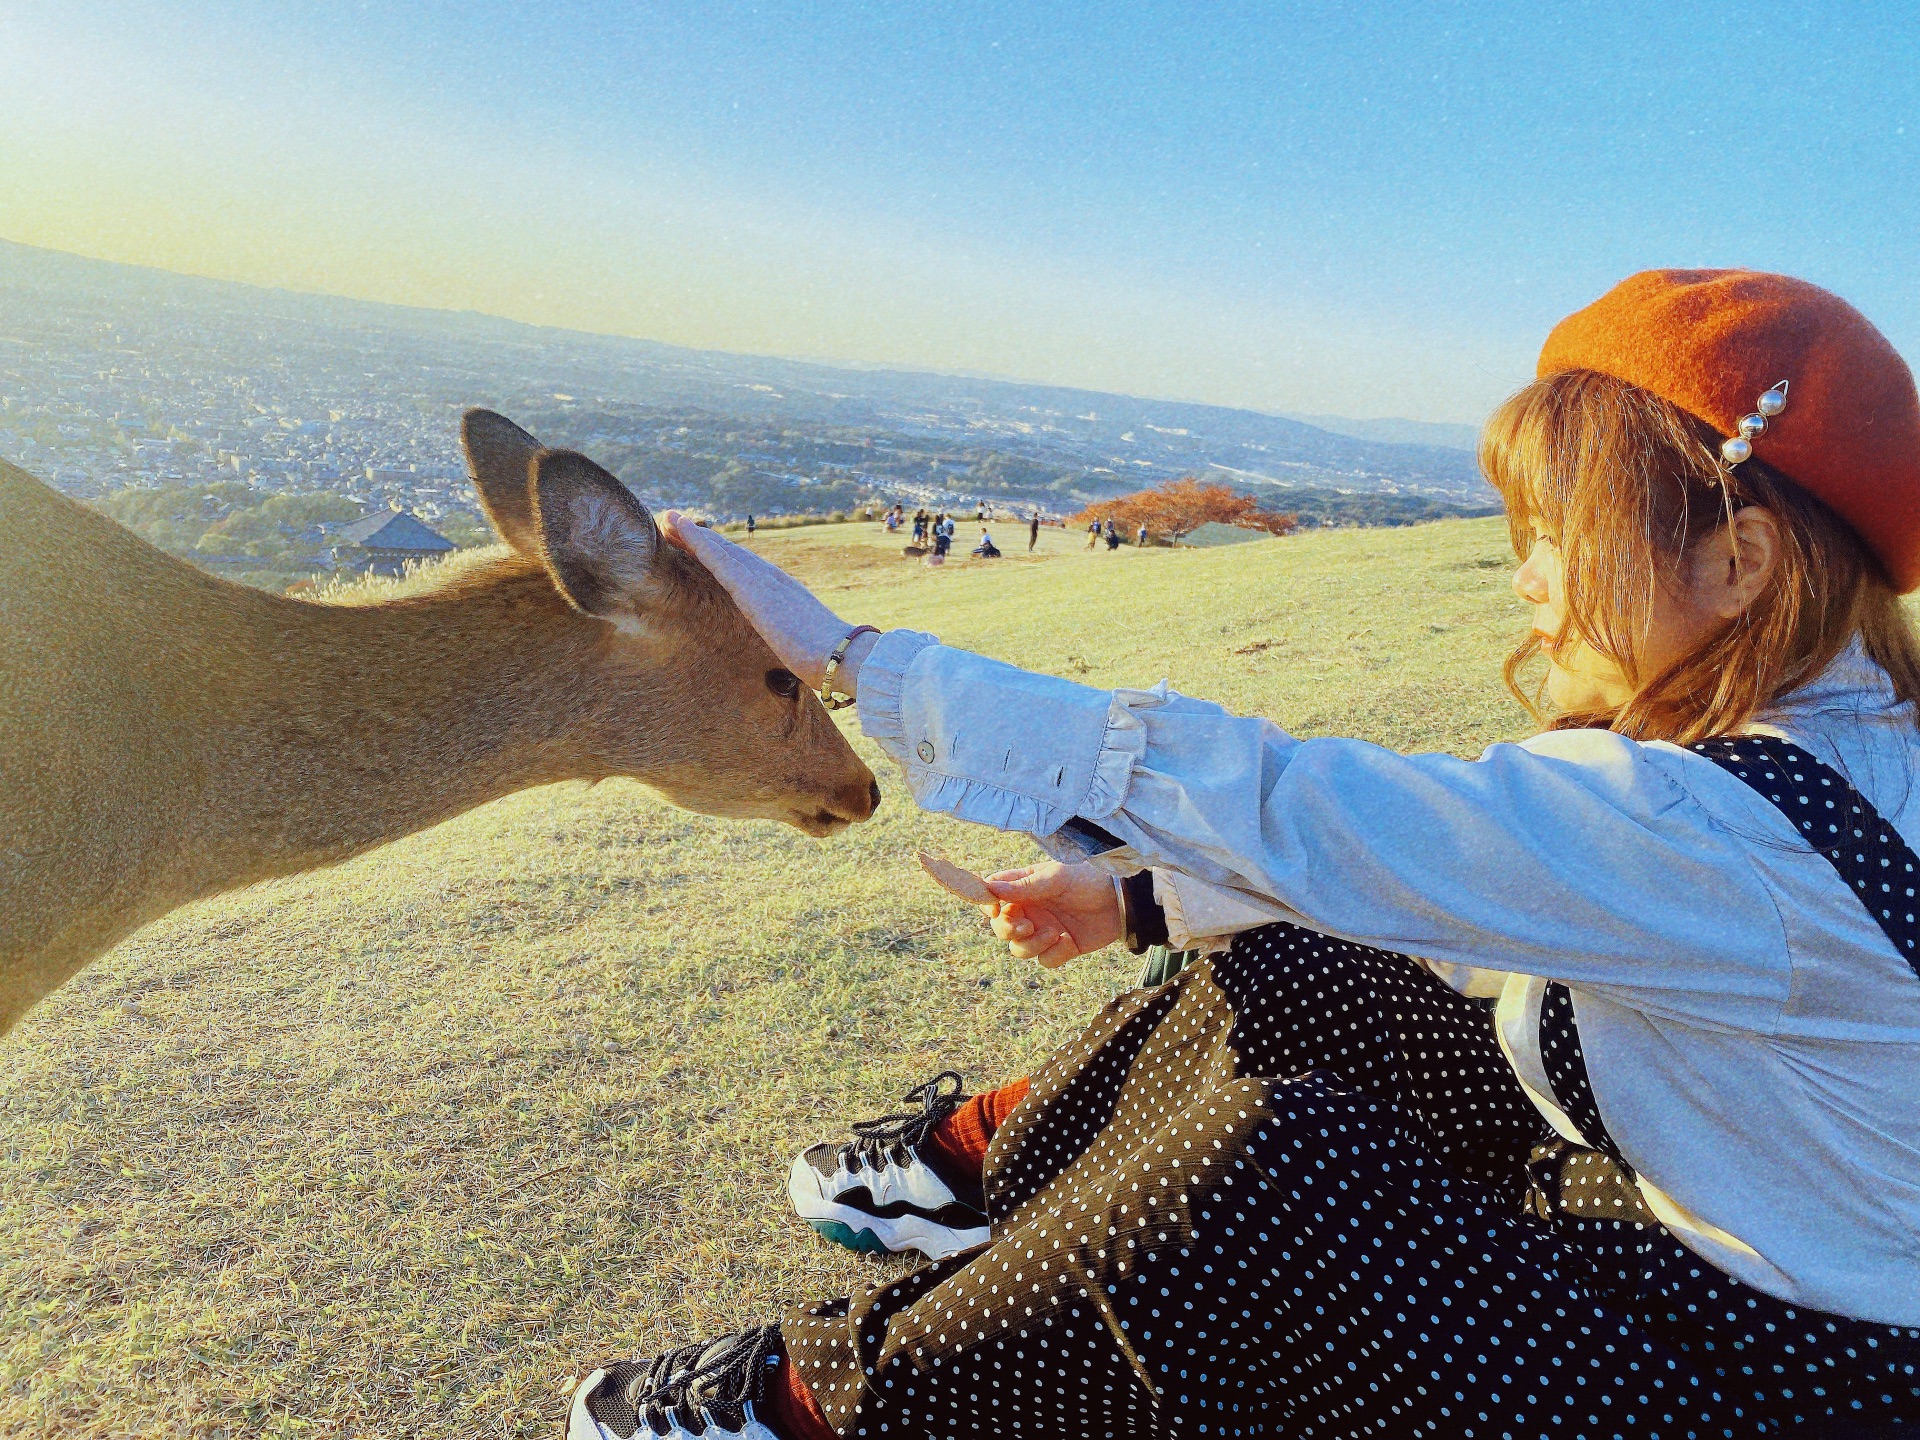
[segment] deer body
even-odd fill
[[[499,417],[476,411],[466,433],[476,487],[507,548],[453,561],[435,585],[384,603],[333,606],[275,596],[211,578],[8,465],[0,471],[0,740],[0,1034],[35,1001],[126,934],[188,901],[261,880],[331,864],[524,787],[568,778],[639,777],[692,809],[786,820],[818,834],[867,816],[879,798],[873,778],[814,699],[776,679],[786,674],[704,570],[658,539],[638,502],[581,457],[546,451]]]

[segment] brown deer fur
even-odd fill
[[[547,450],[499,415],[474,410],[462,426],[471,475],[505,548],[456,558],[432,581],[383,603],[320,604],[273,595],[208,576],[14,468],[0,463],[0,1034],[34,1002],[129,932],[190,900],[338,861],[525,787],[571,778],[636,777],[684,807],[727,816],[781,819],[817,835],[869,816],[880,798],[874,779],[816,699],[798,687],[705,569],[662,539],[631,492],[582,456]]]

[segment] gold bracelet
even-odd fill
[[[881,633],[876,626],[861,625],[853,628],[834,648],[825,667],[818,697],[825,708],[831,711],[842,709],[854,702],[854,697],[837,691],[832,687],[835,676],[853,640],[865,633]]]

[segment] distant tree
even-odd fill
[[[1134,535],[1143,524],[1151,536],[1174,541],[1204,524],[1212,522],[1263,530],[1274,535],[1285,535],[1299,527],[1297,516],[1263,510],[1255,498],[1237,493],[1225,484],[1206,484],[1190,476],[1163,485],[1089,506],[1068,521],[1070,526],[1083,526],[1095,520],[1112,519],[1123,534]]]
[[[240,481],[217,481],[210,484],[121,490],[93,502],[96,508],[164,550],[183,557],[246,556],[262,561],[262,571],[296,568],[300,559],[314,551],[314,544],[299,537],[318,524],[355,519],[364,508],[340,495],[324,492],[266,495]]]
[[[433,528],[463,549],[494,544],[498,538],[484,519],[476,513],[461,508],[448,510],[433,522]]]

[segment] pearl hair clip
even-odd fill
[[[1777,383],[1758,397],[1755,411],[1738,420],[1736,435],[1724,441],[1721,447],[1721,455],[1729,466],[1736,465],[1750,458],[1753,453],[1753,440],[1765,432],[1769,420],[1783,411],[1787,403],[1787,394],[1790,382],[1784,380]]]

